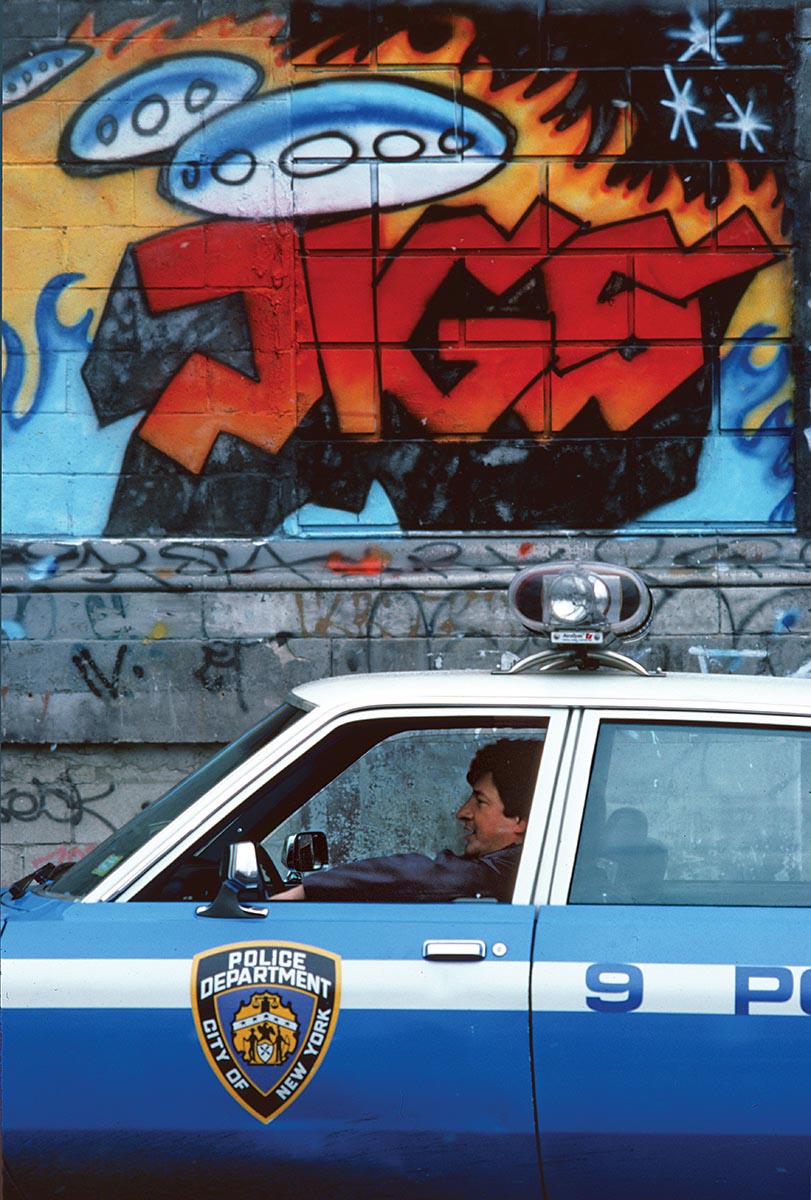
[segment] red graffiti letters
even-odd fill
[[[776,259],[775,251],[746,208],[701,242],[686,249],[666,212],[587,230],[573,219],[537,201],[510,237],[479,214],[437,209],[389,257],[372,252],[372,217],[366,216],[297,235],[290,223],[217,221],[171,232],[137,246],[135,257],[149,307],[155,314],[238,293],[243,299],[255,370],[252,377],[218,360],[215,352],[193,353],[168,384],[140,431],[142,437],[191,471],[199,472],[221,430],[275,453],[327,387],[343,434],[375,439],[382,436],[380,397],[386,392],[432,437],[482,436],[511,408],[534,436],[559,433],[594,399],[609,429],[625,431],[704,365],[701,296],[715,284],[759,270]]]
[[[171,381],[140,430],[140,436],[196,473],[200,471],[219,432],[230,432],[271,452],[281,447],[323,390],[312,335],[301,270],[292,229],[284,223],[222,221],[176,230],[137,246],[136,260],[151,311],[163,312],[237,293],[243,296],[255,367],[254,379],[207,355],[192,354]]]

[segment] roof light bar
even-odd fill
[[[532,566],[519,573],[512,581],[508,594],[509,607],[528,630],[548,635],[554,645],[586,646],[602,644],[606,636],[627,637],[644,632],[652,616],[653,604],[650,589],[635,571],[611,564],[593,563],[564,564]]]

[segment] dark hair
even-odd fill
[[[539,739],[516,739],[502,738],[495,742],[481,747],[472,758],[466,777],[471,787],[486,773],[491,773],[504,808],[505,815],[527,819],[529,815],[537,772],[543,748],[543,741]]]

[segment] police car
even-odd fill
[[[2,893],[5,1151],[11,1197],[129,1198],[320,1195],[348,1200],[449,1200],[457,1198],[808,1200],[811,1193],[811,696],[807,680],[649,674],[608,643],[640,632],[650,617],[650,596],[641,578],[628,570],[587,565],[532,568],[513,581],[510,599],[529,627],[553,645],[504,673],[444,672],[335,679],[298,687],[282,707],[66,871],[45,870]],[[460,845],[453,813],[466,794],[465,769],[477,748],[504,738],[544,740],[511,902],[471,894],[442,901],[272,903],[271,895],[337,863],[404,850],[434,854]]]

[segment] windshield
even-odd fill
[[[286,703],[236,741],[225,748],[159,799],[151,804],[57,879],[50,894],[57,894],[64,898],[79,898],[90,892],[111,871],[135,852],[243,762],[304,714],[304,710]]]

